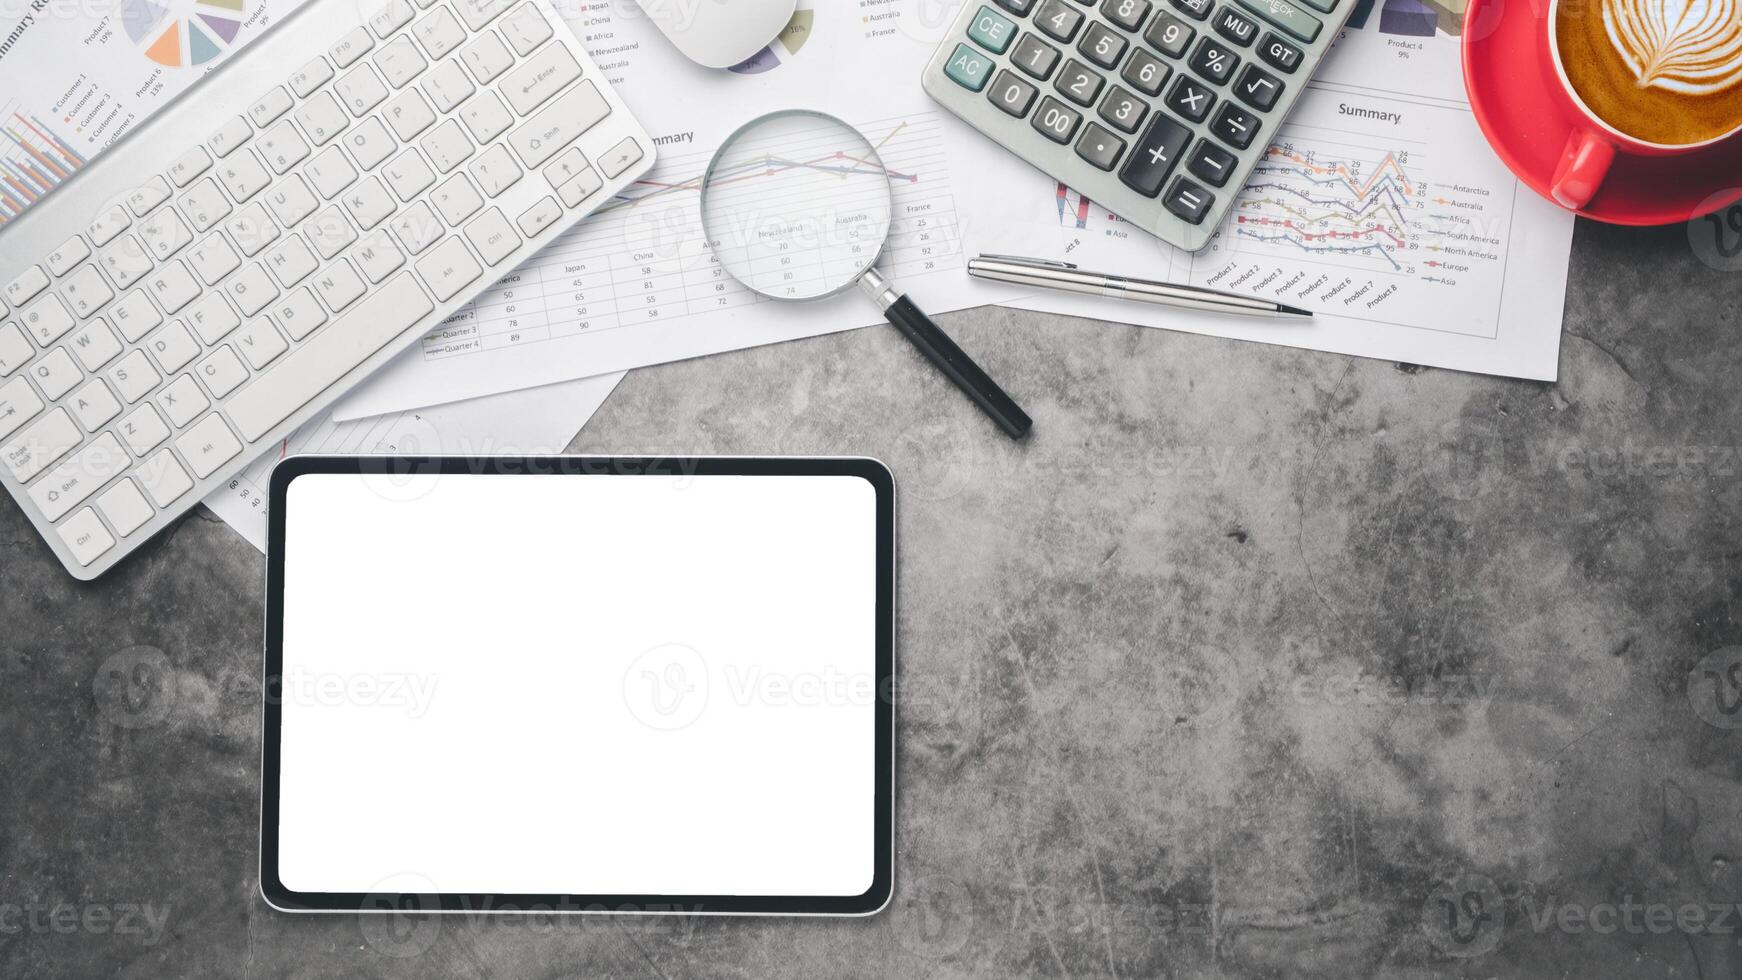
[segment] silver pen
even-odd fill
[[[968,262],[968,274],[979,278],[1112,298],[1134,300],[1166,306],[1259,317],[1311,318],[1314,314],[1308,310],[1264,299],[1188,285],[1179,285],[1084,271],[1072,263],[1004,255],[982,254]]]

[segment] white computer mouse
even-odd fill
[[[767,46],[789,23],[796,9],[797,0],[637,0],[650,19],[686,57],[708,68],[727,68],[744,62]]]

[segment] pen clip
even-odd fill
[[[983,253],[976,257],[980,260],[997,261],[1039,268],[1049,268],[1075,270],[1079,267],[1074,263],[1010,255]]]

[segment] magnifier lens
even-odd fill
[[[759,294],[782,300],[816,299],[849,288],[874,263],[889,232],[893,208],[888,176],[874,148],[859,131],[827,115],[790,111],[763,117],[750,123],[729,138],[715,156],[702,180],[701,207],[704,230],[718,259],[732,276]]]

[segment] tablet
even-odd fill
[[[260,886],[268,903],[284,911],[585,911],[753,914],[871,914],[892,894],[894,487],[882,463],[860,458],[413,457],[289,457],[275,468],[270,485]]]

